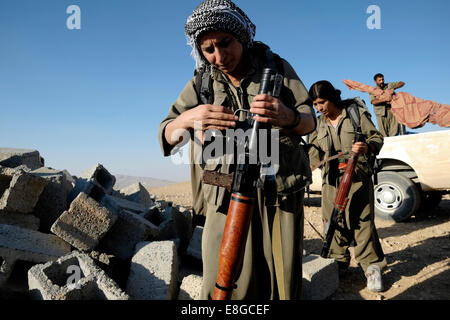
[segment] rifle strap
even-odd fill
[[[304,219],[310,226],[319,236],[322,240],[325,240],[324,237],[315,227],[305,216]]]
[[[361,126],[360,121],[360,116],[358,106],[356,103],[353,103],[346,107],[346,108],[355,131]]]
[[[283,250],[281,234],[280,212],[280,208],[278,205],[276,208],[272,229],[272,248],[274,263],[275,272],[278,291],[280,300],[286,300],[285,286],[284,273],[283,254]]]
[[[312,167],[311,166],[311,171],[313,171],[321,166],[325,163],[335,159],[342,158],[349,158],[349,152],[343,152],[345,153],[340,153],[336,155],[329,157],[326,158],[319,162],[316,166]]]

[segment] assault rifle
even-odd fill
[[[329,223],[328,230],[326,230],[326,234],[321,253],[321,257],[328,258],[330,246],[339,220],[345,218],[345,209],[347,205],[348,199],[348,195],[352,182],[352,178],[354,170],[358,157],[358,156],[351,151],[349,159],[337,191],[334,203],[334,207],[332,213]],[[358,126],[355,133],[355,142],[364,142],[366,137],[362,132],[360,126]]]
[[[238,161],[235,172],[229,175],[204,170],[203,180],[204,183],[216,185],[227,188],[231,193],[231,198],[229,206],[219,254],[219,265],[215,288],[213,296],[213,300],[229,300],[232,294],[240,267],[243,259],[248,232],[257,196],[256,193],[257,188],[261,186],[261,169],[270,165],[261,163],[259,159],[254,163],[256,161],[249,161],[258,154],[258,144],[259,130],[265,129],[270,131],[271,127],[270,125],[252,120],[250,137],[245,140],[245,151],[243,155],[245,161]],[[283,77],[273,68],[264,68],[259,91],[259,94],[268,94],[274,96],[278,96],[281,88]],[[275,183],[275,175],[265,175],[265,184]]]

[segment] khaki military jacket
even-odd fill
[[[386,109],[391,107],[391,105],[387,103],[386,104],[374,105],[374,114],[377,116],[386,116]],[[386,83],[382,90],[385,90],[394,89],[395,87],[399,82],[389,82],[391,83]],[[369,94],[371,103],[375,98],[375,96],[371,94]]]
[[[316,166],[321,161],[336,154],[332,151],[336,148],[333,143],[332,134],[331,130],[335,130],[340,143],[340,148],[342,153],[351,152],[352,147],[355,134],[354,133],[355,130],[346,109],[343,109],[341,118],[336,129],[329,124],[325,117],[320,116],[316,130],[311,135],[310,140],[318,149],[312,147],[309,151],[310,160],[312,166]],[[366,136],[366,143],[375,147],[375,152],[358,157],[358,159],[353,176],[353,181],[362,181],[372,175],[372,163],[375,157],[379,152],[383,144],[383,136],[377,130],[371,119],[370,114],[362,108],[358,108],[360,112],[361,129]],[[322,184],[336,185],[337,182],[330,174],[332,164],[336,165],[336,162],[330,161],[322,164]]]
[[[279,131],[280,140],[279,145],[279,165],[276,177],[278,194],[286,194],[293,193],[302,189],[311,179],[311,175],[308,156],[301,144],[300,136],[287,136],[278,128],[273,127]],[[245,75],[241,81],[238,89],[233,86],[223,73],[213,67],[212,72],[214,96],[213,104],[227,107],[234,111],[238,108],[248,109],[254,98],[258,93],[263,66],[263,61],[255,55],[250,59]],[[282,59],[284,78],[280,99],[286,106],[294,108],[303,113],[308,113],[315,116],[311,101],[304,85],[288,62]],[[159,140],[164,156],[169,156],[173,148],[167,142],[164,137],[164,130],[167,124],[184,112],[201,104],[195,89],[195,76],[187,84],[169,111],[168,115],[161,123],[159,129]],[[208,205],[221,206],[226,192],[225,188],[204,184],[203,189],[204,198]],[[223,173],[230,173],[230,167],[224,159],[221,163],[207,163],[204,170],[212,170]],[[202,172],[197,165],[191,165],[195,170],[197,179],[201,177]],[[195,143],[191,134],[191,151]],[[191,160],[195,157],[191,153]],[[194,187],[196,182],[192,182]]]

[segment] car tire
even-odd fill
[[[408,178],[398,173],[390,171],[382,171],[378,173],[378,184],[374,187],[375,213],[376,217],[383,219],[397,222],[404,221],[416,213],[420,206],[421,199],[418,187]]]

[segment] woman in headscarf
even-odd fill
[[[303,202],[304,188],[311,176],[308,157],[301,145],[300,137],[314,130],[315,118],[310,98],[303,84],[289,63],[279,57],[279,65],[284,77],[280,98],[258,94],[261,76],[265,63],[263,46],[257,46],[254,41],[255,27],[245,13],[232,2],[227,0],[207,0],[200,4],[189,17],[185,25],[186,34],[193,49],[197,72],[208,70],[212,81],[210,94],[213,98],[211,103],[203,103],[196,88],[196,76],[189,81],[169,111],[168,115],[160,124],[159,137],[164,155],[168,156],[183,139],[177,132],[185,130],[191,132],[191,162],[194,141],[203,141],[205,131],[212,129],[222,130],[235,128],[238,118],[234,113],[237,109],[247,109],[254,115],[253,120],[270,124],[273,129],[279,130],[279,165],[276,176],[276,189],[270,192],[257,189],[257,204],[254,210],[245,247],[245,253],[231,299],[292,299],[299,298],[302,277],[301,266],[303,231]],[[198,203],[199,197],[206,205],[206,218],[202,239],[203,281],[201,299],[209,299],[213,296],[218,270],[219,251],[225,224],[230,195],[226,188],[206,184],[200,185],[200,169],[191,163],[191,176],[194,192],[194,203]],[[225,155],[220,163],[206,164],[205,169],[229,174],[234,168]],[[202,123],[198,129],[194,123]]]
[[[371,120],[371,116],[366,109],[358,107],[361,130],[366,137],[365,142],[354,142],[355,130],[350,113],[346,108],[351,99],[342,101],[340,95],[340,90],[336,90],[330,82],[324,80],[314,83],[311,87],[309,92],[315,108],[321,113],[316,130],[311,135],[311,143],[316,147],[310,149],[309,153],[312,166],[319,165],[322,160],[341,154],[352,152],[359,155],[353,175],[344,216],[338,218],[338,224],[330,248],[329,256],[337,261],[340,270],[346,270],[351,260],[349,249],[353,242],[355,258],[366,274],[368,289],[372,291],[383,291],[381,271],[386,265],[385,257],[379,240],[374,221],[374,190],[372,180],[372,162],[380,150],[383,144],[383,136],[377,130]],[[322,172],[322,215],[325,226],[330,220],[338,188],[345,169],[346,163],[344,158],[325,162],[321,168]]]

